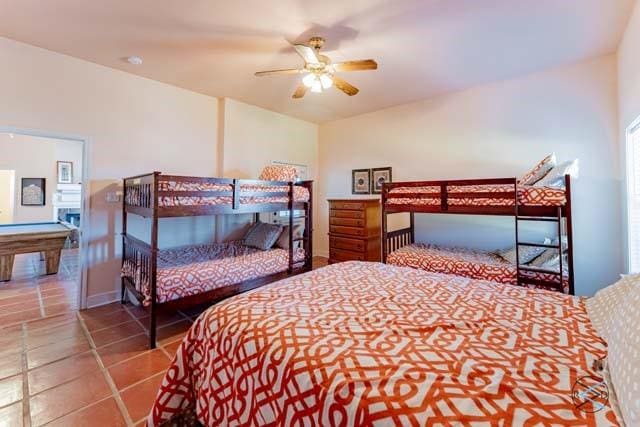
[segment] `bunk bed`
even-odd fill
[[[563,176],[563,185],[559,187],[541,187],[519,184],[516,178],[397,182],[384,184],[382,190],[382,230],[383,262],[399,265],[523,286],[555,290],[574,295],[573,255],[570,175]],[[489,253],[453,248],[443,248],[415,243],[415,213],[486,215],[511,216],[515,221],[515,264],[502,263]],[[519,224],[526,221],[548,222],[556,225],[557,239],[551,243],[539,243],[520,240]],[[521,247],[558,250],[558,268],[551,269],[521,263]],[[387,230],[387,214],[409,213],[409,227],[391,231]]]
[[[159,311],[179,309],[219,300],[312,269],[312,181],[283,181],[234,179],[165,175],[159,172],[124,178],[122,238],[122,303],[126,302],[127,293],[133,297],[150,311],[149,330],[150,348],[156,346],[156,320]],[[260,213],[280,212],[287,211],[288,233],[287,249],[272,249],[264,251],[245,247],[238,242],[189,246],[162,250],[158,248],[159,218],[168,218],[236,214],[253,214],[254,223],[258,222]],[[150,219],[150,237],[148,243],[137,238],[127,232],[128,215],[132,214]],[[304,228],[301,236],[293,235],[296,221],[303,221]]]

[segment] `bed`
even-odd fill
[[[572,386],[584,375],[595,375],[591,364],[606,355],[606,346],[591,324],[582,299],[566,295],[376,263],[350,262],[336,264],[278,282],[227,300],[210,308],[197,319],[181,344],[163,380],[147,422],[155,426],[177,414],[192,411],[206,425],[520,425],[619,426],[619,421],[610,403],[595,413],[579,411],[572,401]]]
[[[240,240],[230,242],[205,245],[194,245],[162,250],[158,251],[157,264],[157,281],[156,298],[158,303],[163,303],[261,277],[285,271],[289,268],[289,250],[275,248],[265,251],[244,246]],[[140,270],[141,263],[126,259],[122,268],[123,275],[134,278],[135,282],[142,285],[141,293],[145,296],[144,304],[149,305],[151,299],[149,284]],[[294,252],[294,263],[303,263],[305,259],[305,250],[298,247]]]
[[[387,257],[387,263],[391,265],[410,267],[438,273],[452,274],[470,278],[514,285],[518,284],[516,266],[495,253],[464,248],[449,247],[420,243],[414,243],[400,248],[390,253]],[[558,283],[558,277],[548,273],[533,271],[524,271],[520,272],[532,279],[537,279],[542,282]],[[566,263],[563,267],[563,293],[569,293],[568,272]],[[546,289],[550,286],[528,284],[531,288]]]

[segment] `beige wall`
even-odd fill
[[[52,202],[57,183],[57,160],[74,161],[74,179],[80,179],[82,172],[82,146],[80,142],[54,139],[15,134],[0,133],[0,169],[15,170],[14,213],[13,222],[40,222],[53,220],[53,207]],[[21,178],[45,178],[45,206],[21,206]]]
[[[106,192],[119,189],[122,177],[157,170],[167,173],[210,176],[216,174],[217,103],[216,99],[6,39],[0,38],[0,62],[9,65],[0,67],[0,93],[7,102],[0,103],[0,124],[89,137],[91,146],[90,168],[91,206],[89,248],[88,296],[90,305],[113,299],[119,286],[120,204],[105,202]],[[201,240],[212,240],[214,233],[214,224],[209,218],[168,224],[162,223],[160,228],[174,227],[176,231],[164,234],[164,245],[185,243],[194,234]]]
[[[580,177],[574,183],[574,210],[576,289],[579,294],[589,294],[613,281],[622,269],[620,206],[620,180],[617,131],[616,64],[614,55],[514,80],[484,86],[465,91],[320,125],[320,204],[316,243],[321,253],[327,254],[327,197],[350,196],[351,169],[392,166],[394,181],[519,176],[553,150],[561,160],[580,158]],[[418,240],[445,244],[495,249],[507,246],[513,241],[513,218],[500,218],[417,215]]]
[[[619,114],[620,154],[622,169],[625,170],[626,164],[626,158],[625,153],[626,149],[625,138],[627,128],[640,117],[640,56],[637,49],[640,45],[640,2],[636,3],[618,51],[618,84]],[[626,197],[623,197],[621,218],[623,223],[624,245],[625,254],[624,258],[625,264],[625,271],[628,271],[627,244],[627,229],[626,225],[627,215]],[[626,192],[624,179],[622,189]]]

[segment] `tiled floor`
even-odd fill
[[[159,320],[158,349],[148,350],[145,330],[148,318],[145,311],[135,306],[115,303],[78,313],[72,310],[44,318],[13,324],[2,329],[0,335],[0,426],[38,426],[42,425],[63,426],[125,426],[142,425],[153,401],[165,370],[169,364],[181,340],[193,321],[204,308],[164,315]],[[326,259],[314,257],[314,269],[326,265]],[[43,303],[37,309],[43,308],[47,314],[47,304]],[[60,272],[59,280],[64,281],[65,272]],[[49,283],[58,283],[50,278]]]

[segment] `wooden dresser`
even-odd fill
[[[329,263],[353,260],[368,261],[381,261],[381,220],[380,199],[329,199]]]

